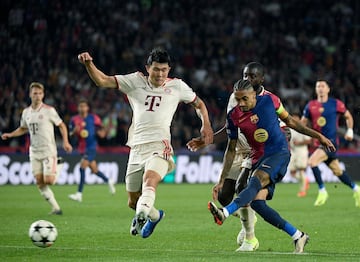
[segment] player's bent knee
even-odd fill
[[[48,185],[52,185],[55,184],[56,180],[56,176],[54,175],[50,175],[52,176],[45,176],[44,179],[44,184]]]

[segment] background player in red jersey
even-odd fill
[[[295,253],[302,253],[309,237],[306,233],[302,232],[285,220],[273,209],[266,205],[266,200],[272,199],[274,192],[276,183],[280,182],[286,173],[288,164],[290,159],[290,153],[287,140],[278,123],[278,117],[289,127],[309,136],[319,139],[322,145],[332,151],[336,149],[331,141],[320,133],[303,125],[298,121],[294,120],[284,108],[279,98],[272,93],[268,92],[261,96],[257,95],[255,90],[249,81],[245,80],[240,80],[234,84],[234,95],[239,105],[228,113],[227,120],[228,144],[225,152],[222,172],[218,183],[215,187],[220,191],[234,160],[235,152],[238,136],[238,129],[240,129],[247,139],[252,150],[252,175],[246,187],[230,204],[223,208],[217,208],[215,204],[211,202],[208,203],[208,207],[217,224],[221,225],[226,218],[240,208],[250,203],[251,207],[270,224],[282,230],[292,237],[295,245]]]
[[[343,102],[337,99],[329,97],[330,88],[328,84],[325,80],[317,80],[315,88],[317,99],[310,101],[305,107],[302,119],[303,123],[307,124],[311,124],[312,128],[322,133],[330,139],[337,148],[338,146],[337,129],[338,127],[340,115],[344,117],[346,121],[347,129],[344,138],[350,142],[353,138],[353,117]],[[319,206],[324,205],[328,198],[328,194],[326,190],[321,176],[321,172],[318,166],[321,162],[324,162],[340,180],[343,183],[352,189],[356,207],[360,207],[360,193],[359,188],[351,179],[345,170],[342,170],[335,152],[329,152],[325,151],[318,141],[314,141],[317,148],[312,154],[309,159],[309,164],[311,167],[316,181],[319,187],[319,192],[314,205]]]
[[[95,159],[96,154],[97,140],[96,136],[105,137],[106,131],[103,129],[101,120],[99,116],[95,114],[89,112],[89,105],[86,99],[81,99],[78,104],[78,115],[73,116],[70,121],[69,128],[71,136],[75,136],[78,147],[78,151],[82,154],[82,158],[80,164],[80,180],[78,190],[75,194],[70,194],[69,198],[75,201],[82,202],[82,195],[83,189],[85,182],[85,169],[90,166],[91,172],[103,179],[103,181],[109,185],[109,189],[111,194],[115,194],[115,189],[114,182],[108,178],[100,171],[98,169],[97,163]]]

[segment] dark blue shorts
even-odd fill
[[[280,152],[262,158],[256,163],[253,169],[254,170],[261,170],[269,174],[271,183],[265,188],[267,188],[269,192],[267,197],[267,201],[268,200],[272,199],[274,192],[275,188],[275,184],[281,181],[285,175],[287,171],[287,169],[290,159],[290,152]]]
[[[322,146],[318,147],[323,150],[324,150],[324,151],[326,154],[328,158],[328,159],[323,162],[327,165],[328,165],[334,160],[338,159],[337,156],[337,147],[336,145],[336,150],[335,152],[331,152],[327,150]]]
[[[88,150],[83,154],[82,158],[89,161],[89,162],[93,162],[91,161],[95,160],[96,154],[96,150]]]

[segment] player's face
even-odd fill
[[[149,75],[149,80],[151,84],[157,87],[162,86],[167,78],[170,70],[170,67],[168,63],[163,63],[153,62],[150,66],[148,65],[147,64],[146,69]]]
[[[32,103],[39,104],[37,103],[41,103],[44,97],[44,93],[42,89],[41,88],[33,87],[30,92],[30,96]]]
[[[256,93],[253,89],[250,89],[246,90],[239,90],[234,92],[234,95],[240,109],[240,110],[244,112],[249,111],[255,107],[256,103]]]
[[[330,91],[330,89],[328,85],[325,81],[317,81],[316,83],[315,90],[318,97],[327,97]]]
[[[89,107],[87,103],[79,103],[78,107],[78,111],[80,115],[87,115],[89,110]]]
[[[253,68],[245,67],[243,71],[243,80],[248,80],[254,88],[256,90],[262,85],[264,81],[264,77],[259,71],[257,68]]]

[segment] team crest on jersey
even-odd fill
[[[43,119],[43,115],[41,113],[38,118],[41,119]]]
[[[171,89],[165,87],[164,90],[165,93],[170,94],[171,93]]]
[[[324,111],[324,107],[320,107],[319,110],[320,113],[323,113]]]
[[[257,114],[253,115],[250,117],[250,120],[252,124],[256,124],[259,120],[259,116],[258,118]]]
[[[80,135],[83,139],[84,138],[88,137],[89,134],[87,130],[83,129],[82,131],[81,129]]]
[[[264,129],[261,128],[257,129],[254,133],[254,139],[258,142],[262,143],[266,141],[267,141],[268,137],[269,137],[268,132]]]
[[[321,127],[325,126],[326,124],[326,119],[322,116],[317,119],[317,124]]]

